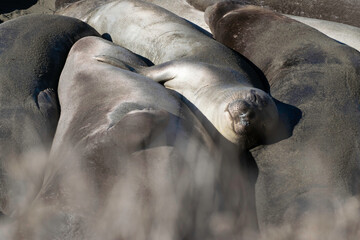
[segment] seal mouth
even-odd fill
[[[244,133],[248,127],[250,127],[252,121],[255,117],[255,113],[252,109],[254,108],[253,104],[252,104],[247,101],[241,100],[237,100],[229,104],[225,110],[227,112],[231,122],[231,126],[233,130],[235,133],[240,135]]]
[[[259,89],[250,88],[245,91],[238,92],[233,100],[226,106],[225,111],[226,118],[228,119],[228,125],[234,134],[233,138],[236,143],[243,143],[248,147],[253,146],[263,141],[272,130],[273,127],[276,126],[278,118],[278,114],[276,106],[271,97],[271,96]]]

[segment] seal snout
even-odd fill
[[[247,128],[252,127],[252,123],[256,121],[257,114],[256,111],[263,109],[267,105],[267,101],[254,89],[249,90],[242,99],[238,99],[230,103],[226,109],[230,117],[232,124],[233,131],[237,134],[243,133]]]
[[[259,89],[249,88],[244,91],[242,91],[229,103],[225,109],[225,114],[228,121],[227,125],[232,131],[234,143],[241,144],[249,148],[266,141],[269,136],[278,123],[278,112],[275,104],[270,95]]]
[[[252,105],[247,101],[243,100],[237,100],[229,104],[226,110],[228,113],[230,117],[230,119],[232,123],[232,127],[235,133],[240,134],[244,132],[246,128],[247,127],[251,124],[251,120],[255,118],[255,113],[252,109]]]

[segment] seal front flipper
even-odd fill
[[[165,63],[149,67],[145,67],[141,68],[138,69],[137,72],[145,76],[150,78],[155,81],[159,83],[163,83],[173,79],[177,76],[176,71],[174,71],[174,67],[173,67],[175,62],[171,61]]]
[[[167,62],[159,65],[148,67],[137,66],[133,66],[133,65],[125,62],[113,57],[106,55],[98,55],[94,57],[93,58],[100,62],[106,63],[116,67],[138,73],[150,78],[155,81],[161,83],[174,79],[176,75],[175,72],[172,67],[169,67],[174,63],[172,62]]]
[[[59,113],[60,113],[58,101],[57,96],[54,90],[50,88],[48,88],[38,93],[37,100],[37,101],[39,109],[43,116],[49,121],[52,126],[55,125],[55,127],[59,118]]]

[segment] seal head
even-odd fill
[[[220,126],[227,126],[225,132],[227,132],[228,140],[229,140],[235,143],[241,143],[248,149],[260,144],[267,143],[269,138],[274,130],[275,130],[278,123],[278,112],[275,104],[270,95],[259,89],[249,87],[245,87],[236,95],[242,95],[229,102],[224,110],[225,118],[223,117],[227,122],[224,124],[220,124]]]

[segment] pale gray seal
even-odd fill
[[[306,24],[316,29],[330,37],[336,40],[346,44],[360,51],[360,28],[337,22],[335,18],[330,21],[307,17],[303,17],[292,15],[285,15],[298,21]],[[219,1],[206,1],[202,2],[194,0],[193,1],[179,0],[144,0],[147,2],[152,3],[164,8],[198,26],[207,32],[204,33],[211,35],[210,30],[204,19],[204,12],[207,7]],[[57,11],[58,14],[76,17],[80,19],[93,9],[114,0],[82,0],[77,3],[66,5],[66,7]],[[198,9],[194,7],[197,4],[203,6]],[[261,5],[261,2],[256,2],[252,1],[252,4],[257,4]],[[310,14],[309,16],[316,17]],[[242,4],[246,4],[243,1]]]
[[[152,3],[166,9],[183,18],[184,18],[192,23],[197,25],[207,31],[207,34],[210,34],[210,30],[204,20],[204,12],[196,9],[187,3],[186,0],[145,0],[145,2]],[[60,4],[61,1],[56,1],[59,2],[59,7],[57,7],[57,14],[58,14],[80,18],[84,16],[96,7],[99,7],[104,4],[114,1],[115,0],[82,0],[78,1],[70,0],[62,0],[66,2],[66,4],[62,3]],[[69,3],[74,2],[76,3]]]
[[[140,1],[114,1],[97,8],[81,18],[102,33],[109,33],[114,42],[129,49],[159,65],[139,72],[155,79],[158,83],[166,81],[166,86],[182,94],[203,113],[206,117],[225,138],[243,148],[247,149],[268,141],[272,131],[277,125],[277,109],[270,95],[260,89],[267,91],[267,84],[261,73],[246,59],[230,50],[199,31],[192,25],[183,19],[162,8],[152,4]]]
[[[254,218],[250,224],[246,213],[255,210],[246,203],[249,194],[237,156],[233,156],[228,152],[223,155],[194,115],[182,102],[178,94],[139,74],[98,61],[99,56],[112,58],[123,62],[123,68],[129,65],[146,66],[136,55],[127,50],[102,39],[94,37],[88,37],[80,40],[74,45],[69,54],[60,78],[58,91],[60,104],[62,111],[50,155],[43,186],[38,196],[25,217],[19,220],[17,233],[30,239],[40,236],[44,239],[52,238],[87,239],[163,239],[182,239],[186,237],[193,239],[206,239],[234,234],[240,236],[245,226],[247,231],[252,224],[257,224]],[[227,228],[218,230],[216,226],[224,222]],[[253,212],[251,218],[257,217]]]
[[[259,177],[256,186],[257,207],[260,226],[288,223],[298,223],[309,215],[313,217],[326,215],[327,225],[332,223],[335,206],[342,203],[346,198],[360,194],[360,162],[359,158],[360,116],[359,102],[360,98],[360,53],[352,48],[334,41],[316,30],[280,14],[256,6],[241,6],[235,3],[230,2],[217,4],[207,9],[208,23],[216,39],[246,56],[258,66],[267,75],[274,98],[301,109],[303,117],[295,127],[291,137],[275,144],[262,147],[252,151],[259,168]]]
[[[34,151],[41,151],[48,152],[54,135],[59,115],[58,101],[56,92],[58,80],[68,52],[73,44],[81,37],[98,34],[92,27],[76,19],[62,16],[42,15],[30,15],[7,21],[0,25],[0,34],[1,38],[0,49],[0,158],[1,165],[0,170],[0,210],[7,214],[13,213],[19,206],[24,204],[36,191],[42,178],[40,159],[33,159],[31,165],[28,157],[34,155]],[[36,169],[35,164],[38,164],[39,171],[32,175],[30,169]]]

